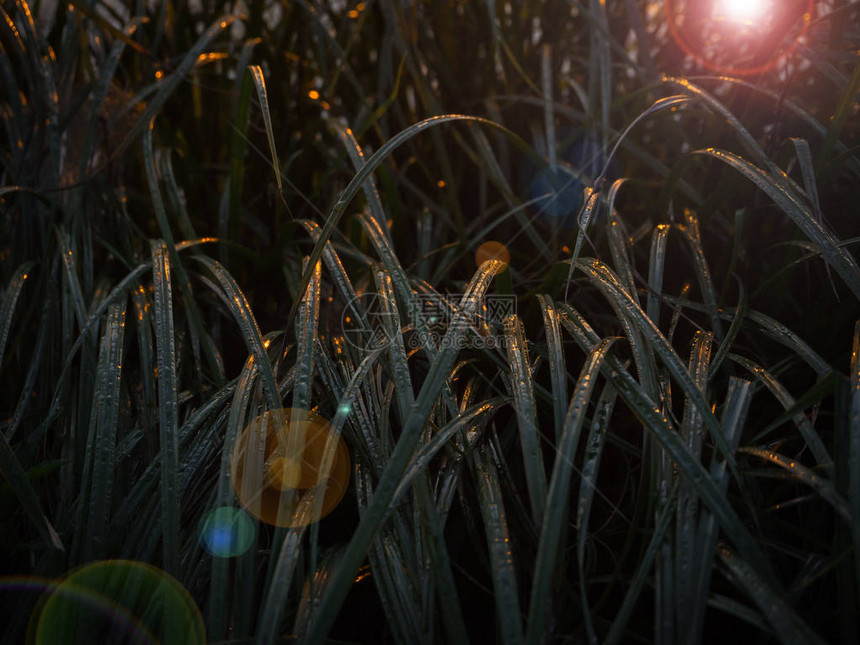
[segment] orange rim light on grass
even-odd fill
[[[339,504],[348,486],[351,469],[350,457],[344,442],[325,419],[310,411],[292,408],[267,411],[250,422],[236,440],[231,457],[231,476],[235,494],[245,510],[267,524],[284,527],[300,527],[318,521],[327,515]]]

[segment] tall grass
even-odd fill
[[[209,642],[604,642],[721,642],[727,638],[793,642],[857,642],[860,604],[860,224],[858,4],[842,0],[816,2],[803,38],[779,63],[752,76],[709,73],[670,37],[663,2],[523,0],[502,3],[292,2],[212,3],[15,2],[0,7],[0,159],[0,525],[2,642],[40,639],[51,628],[45,596],[88,562],[123,559],[150,564],[181,582],[200,610]],[[207,552],[199,529],[216,507],[238,507],[232,449],[252,419],[277,408],[314,411],[347,443],[352,479],[341,504],[323,520],[272,526],[246,513],[252,546],[227,558]],[[504,243],[511,260],[474,261],[482,243]]]

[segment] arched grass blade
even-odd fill
[[[216,278],[223,291],[218,293],[233,315],[240,328],[248,350],[256,358],[256,367],[260,373],[265,395],[270,409],[278,409],[282,407],[280,396],[271,364],[266,353],[264,344],[260,330],[246,297],[231,275],[219,262],[204,256],[200,256],[193,258],[204,264]]]
[[[808,486],[832,506],[834,510],[848,522],[852,523],[850,505],[836,490],[833,483],[823,478],[796,460],[770,450],[751,447],[741,447],[739,452],[755,456],[779,466],[788,472],[792,478]]]
[[[792,418],[805,442],[809,447],[819,466],[823,467],[832,479],[834,472],[834,462],[825,445],[812,424],[803,412],[799,410]],[[792,410],[795,406],[796,402],[794,398],[782,384],[770,373],[752,361],[740,356],[729,354],[730,358],[754,374],[759,381],[767,388],[782,405],[785,410]]]
[[[856,261],[816,219],[809,206],[804,203],[802,198],[794,192],[787,180],[760,168],[731,152],[711,148],[691,153],[709,156],[721,161],[737,171],[753,183],[766,194],[784,211],[809,239],[819,247],[823,256],[842,278],[856,298],[860,300],[860,269]]]

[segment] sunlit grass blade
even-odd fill
[[[720,322],[716,292],[702,243],[697,214],[685,208],[684,215],[684,223],[680,228],[692,251],[696,274],[704,303],[708,308],[714,335],[718,341],[722,341],[722,326]]]
[[[546,336],[549,367],[550,371],[555,429],[555,440],[560,442],[566,413],[566,403],[568,399],[564,352],[558,315],[550,298],[543,294],[538,294],[538,299],[541,309]]]
[[[695,548],[697,539],[696,520],[698,513],[698,501],[694,485],[689,480],[682,480],[679,485],[674,546],[675,591],[675,620],[679,633],[687,633],[690,614],[692,597],[690,590],[696,581],[693,577],[695,569]],[[713,339],[713,333],[697,331],[694,336],[689,365],[689,370],[698,389],[707,397],[707,381],[710,358],[710,350]],[[681,433],[694,459],[700,462],[705,436],[703,423],[696,407],[688,395],[685,400],[681,429]]]
[[[541,448],[542,441],[537,421],[537,411],[527,343],[522,323],[515,314],[505,319],[504,323],[508,364],[511,371],[511,386],[519,429],[519,434],[533,519],[536,526],[541,526],[547,493],[546,478]]]
[[[581,371],[568,408],[564,430],[552,471],[545,512],[540,538],[530,598],[526,642],[536,644],[541,642],[546,628],[547,615],[550,604],[551,584],[556,565],[562,526],[567,513],[567,504],[571,478],[580,432],[585,420],[586,411],[603,361],[615,339],[604,339],[594,345],[590,350],[584,366]]]
[[[17,302],[21,294],[24,284],[30,275],[35,263],[29,262],[24,264],[17,269],[5,290],[0,308],[0,367],[2,367],[2,361],[5,348],[11,326],[13,316]]]
[[[281,400],[272,367],[265,350],[265,346],[259,327],[246,297],[232,276],[219,262],[204,256],[193,258],[204,264],[216,278],[223,292],[219,291],[217,295],[221,297],[230,310],[240,328],[248,350],[256,358],[256,367],[259,371],[267,401],[270,409],[278,409],[282,407]]]
[[[706,607],[711,597],[710,586],[718,534],[718,525],[714,515],[705,508],[700,516],[696,541],[696,556],[692,573],[692,585],[691,612],[688,623],[689,629],[686,635],[688,642],[697,642],[701,641]],[[731,377],[721,422],[728,440],[733,449],[737,448],[746,419],[752,397],[751,382]],[[727,490],[729,479],[725,463],[713,457],[710,470],[711,477],[723,493]]]
[[[117,425],[120,401],[120,383],[122,374],[123,346],[125,327],[125,304],[116,304],[110,308],[106,327],[103,334],[97,367],[94,413],[90,431],[94,438],[92,455],[87,455],[87,460],[92,459],[92,481],[89,488],[89,499],[83,499],[78,502],[87,506],[86,540],[84,550],[85,561],[102,559],[109,555],[107,540],[111,516],[112,491],[115,474],[117,439]]]
[[[802,483],[811,488],[832,506],[834,510],[848,522],[852,522],[850,505],[836,490],[832,482],[818,475],[813,471],[796,460],[771,450],[751,447],[740,447],[739,452],[755,456],[772,463],[787,471],[793,479]]]
[[[161,455],[161,477],[160,484],[163,558],[165,571],[175,576],[180,575],[180,543],[179,461],[178,448],[178,383],[176,371],[176,355],[174,343],[173,302],[171,283],[170,262],[167,245],[160,240],[151,242],[153,269],[155,332],[158,373],[157,382],[159,414],[159,447]]]
[[[825,445],[812,424],[803,411],[798,411],[792,418],[805,442],[809,447],[819,466],[823,467],[832,478],[834,471],[834,462]],[[785,410],[792,410],[795,406],[795,399],[781,383],[770,373],[747,358],[729,354],[729,358],[738,363],[754,374],[759,381],[766,386],[782,405]]]

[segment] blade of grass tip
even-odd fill
[[[564,353],[558,316],[550,298],[542,293],[537,295],[542,313],[548,350],[548,360],[550,372],[555,426],[555,438],[558,443],[562,434],[565,416],[566,416],[567,384]]]
[[[675,568],[675,620],[679,633],[687,633],[692,597],[689,590],[696,583],[693,578],[696,538],[696,518],[698,514],[698,502],[694,486],[687,480],[681,480],[679,484],[679,494],[676,517],[676,524],[674,548]],[[707,379],[713,333],[697,331],[694,335],[689,364],[690,372],[698,389],[706,396]],[[681,434],[695,460],[700,461],[704,436],[704,430],[701,417],[688,395],[685,400],[681,429]]]
[[[663,544],[664,539],[674,517],[676,496],[676,487],[673,487],[655,522],[655,527],[647,548],[631,581],[627,592],[617,613],[604,642],[608,645],[621,642],[625,633],[626,626],[629,621],[652,566]]]
[[[697,214],[688,208],[683,210],[684,224],[679,226],[692,251],[696,273],[704,303],[708,307],[713,331],[717,341],[721,341],[723,336],[717,302],[716,290],[714,286],[702,243]]]
[[[78,500],[88,505],[87,534],[84,549],[85,561],[102,559],[108,555],[108,529],[110,525],[111,501],[116,458],[117,425],[120,400],[120,384],[122,373],[123,345],[126,313],[124,303],[119,303],[111,306],[99,353],[95,399],[96,412],[91,421],[91,431],[94,435],[92,456],[87,455],[86,460],[92,459],[92,482],[89,489],[89,500]]]
[[[771,450],[751,447],[741,447],[739,452],[755,456],[779,466],[788,472],[793,479],[810,487],[823,499],[829,503],[839,515],[843,517],[850,525],[852,521],[850,505],[837,491],[833,483],[819,476],[812,470],[793,459]]]
[[[6,344],[11,326],[13,316],[17,302],[21,294],[24,284],[30,276],[32,270],[36,262],[28,262],[21,265],[13,275],[6,288],[3,295],[2,304],[0,304],[0,367],[2,367],[2,361]]]
[[[159,417],[159,444],[161,456],[161,499],[164,565],[164,570],[175,577],[180,575],[180,512],[179,489],[178,422],[178,384],[176,370],[176,354],[174,344],[173,305],[169,257],[167,246],[162,240],[153,240],[151,244],[153,268],[154,308],[155,313],[157,378]]]
[[[854,557],[857,588],[860,589],[860,320],[855,325],[852,351],[850,384],[851,390],[848,468],[849,473],[848,492],[851,508],[851,532],[855,552]]]
[[[273,168],[275,179],[282,202],[286,205],[283,195],[283,188],[279,162],[273,130],[270,110],[265,81],[262,70],[258,65],[249,65],[247,69],[251,75],[257,94],[266,132]],[[289,206],[287,210],[289,213]]]
[[[217,294],[227,306],[240,328],[243,338],[250,353],[254,354],[256,361],[256,366],[260,373],[267,402],[270,409],[280,409],[282,404],[273,370],[265,350],[265,345],[258,325],[246,297],[230,273],[217,261],[204,256],[193,258],[206,266],[215,277],[223,291]],[[308,283],[304,283],[306,291]]]
[[[713,514],[705,509],[700,516],[698,533],[696,537],[696,556],[692,578],[693,582],[690,619],[686,642],[700,642],[703,632],[705,612],[710,596],[710,586],[718,534],[718,524]],[[729,386],[721,422],[728,440],[733,449],[737,449],[752,397],[751,382],[730,376]],[[727,491],[729,479],[725,464],[713,457],[710,470],[711,477],[723,494]]]
[[[729,125],[737,134],[741,143],[750,155],[755,159],[757,163],[773,165],[770,161],[762,148],[755,139],[734,114],[712,95],[685,78],[676,78],[664,75],[662,78],[663,82],[675,86],[692,97],[696,98],[724,118]]]
[[[400,437],[381,477],[370,504],[346,550],[341,565],[335,573],[330,586],[320,604],[317,620],[312,627],[305,640],[311,644],[321,643],[331,627],[371,543],[389,511],[393,496],[413,454],[416,445],[446,381],[449,377],[458,353],[458,343],[476,312],[477,306],[493,279],[506,265],[498,260],[484,262],[469,283],[456,314],[443,339],[439,353],[433,361],[417,398],[404,424]]]
[[[568,408],[562,440],[558,447],[547,498],[546,507],[535,564],[535,571],[530,598],[526,642],[535,645],[541,642],[544,636],[548,611],[550,605],[551,583],[556,571],[556,560],[559,554],[559,541],[567,509],[567,503],[576,450],[581,429],[601,365],[615,338],[608,338],[600,341],[591,348],[581,371]]]
[[[474,473],[476,479],[491,568],[498,624],[502,642],[509,645],[522,643],[523,635],[515,567],[514,555],[511,549],[511,540],[497,471],[493,461],[487,453],[492,448],[487,446],[479,446],[472,454]]]
[[[837,271],[856,298],[860,299],[860,269],[856,261],[816,219],[811,210],[783,179],[772,172],[765,171],[731,152],[710,148],[690,153],[713,157],[727,164],[753,183],[773,200],[792,220],[811,241],[818,245],[826,261]]]
[[[498,130],[513,140],[522,150],[528,147],[520,137],[502,126],[485,118],[453,114],[448,114],[425,119],[408,127],[390,139],[373,154],[353,177],[340,195],[326,219],[319,239],[314,246],[310,257],[311,267],[319,260],[325,243],[330,237],[350,202],[362,187],[364,182],[393,151],[422,132],[452,122],[468,122],[481,124]],[[305,291],[310,280],[310,271],[306,270],[301,277],[300,290]],[[294,302],[290,312],[289,321],[295,316],[298,302]]]
[[[809,447],[819,466],[823,467],[831,479],[834,477],[834,462],[825,445],[805,413],[799,410],[792,418],[805,442]],[[796,400],[781,383],[769,372],[749,359],[729,353],[729,358],[751,372],[767,388],[786,410],[790,410],[795,407]]]
[[[585,566],[585,553],[590,515],[597,480],[597,476],[609,422],[613,411],[617,393],[611,383],[606,383],[597,402],[588,437],[586,441],[576,514],[577,554],[581,603],[589,641],[596,643],[597,639],[588,601]]]
[[[728,567],[736,584],[750,596],[773,627],[778,638],[784,643],[794,643],[798,644],[817,643],[823,644],[825,642],[802,621],[791,608],[783,597],[760,578],[753,568],[726,545],[718,546],[717,552],[724,565]]]
[[[504,319],[505,344],[510,373],[513,402],[517,417],[520,441],[533,519],[536,527],[540,527],[546,502],[547,487],[545,470],[541,448],[541,439],[537,419],[537,413],[533,380],[529,360],[527,342],[521,320],[514,314]]]
[[[646,309],[648,317],[659,327],[660,315],[660,306],[665,266],[666,250],[670,226],[666,224],[658,224],[653,231],[649,260],[648,291]]]
[[[666,451],[682,473],[693,481],[701,498],[718,519],[722,530],[738,548],[741,553],[747,553],[747,561],[756,563],[766,579],[776,580],[769,562],[732,507],[701,464],[694,459],[672,423],[652,398],[615,357],[609,355],[601,369],[604,375],[613,383],[621,397],[647,430]],[[586,350],[599,341],[599,337],[578,312],[565,303],[557,303],[561,316],[561,322],[581,347]]]

